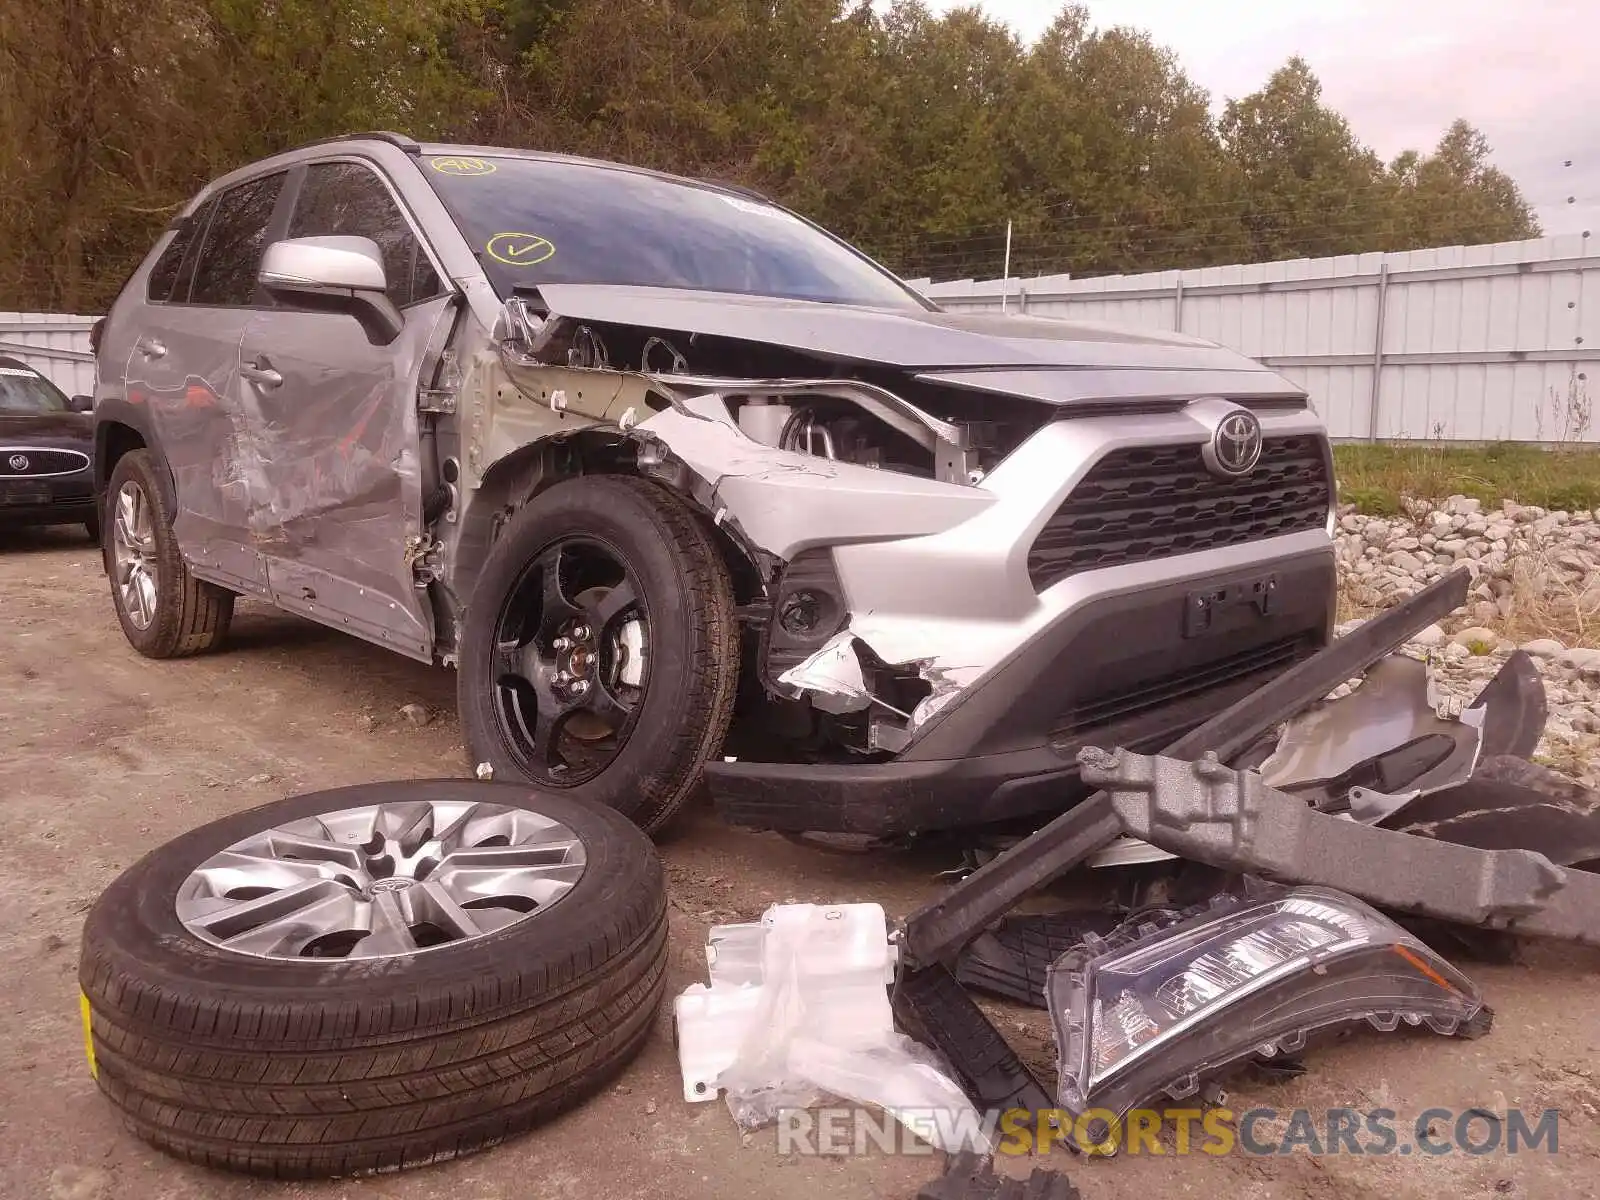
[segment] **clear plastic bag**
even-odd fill
[[[886,918],[880,905],[779,905],[769,909],[757,926],[718,927],[708,938],[711,987],[696,985],[679,998],[677,1009],[687,1095],[708,1099],[720,1087],[735,1121],[746,1131],[770,1124],[783,1110],[813,1107],[830,1097],[880,1107],[941,1150],[987,1149],[977,1113],[935,1054],[895,1030],[887,991],[895,975],[896,948],[888,942]],[[685,1047],[693,1047],[693,1069],[702,1075],[714,1073],[714,1087],[690,1083],[691,1063]]]

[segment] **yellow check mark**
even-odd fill
[[[489,240],[485,248],[490,257],[504,264],[517,267],[533,266],[546,261],[555,254],[555,247],[550,241],[537,235],[518,232],[505,232],[496,235]]]

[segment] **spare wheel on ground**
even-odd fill
[[[192,1162],[278,1177],[344,1176],[412,1167],[490,1147],[577,1103],[619,1071],[643,1046],[661,1002],[667,953],[664,878],[653,844],[640,830],[613,810],[510,784],[418,781],[363,785],[291,797],[205,825],[151,852],[115,880],[88,913],[79,965],[90,1063],[100,1087],[139,1137]]]

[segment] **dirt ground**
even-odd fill
[[[75,977],[82,916],[102,887],[145,851],[202,822],[294,792],[375,779],[462,775],[465,767],[453,713],[453,677],[283,614],[242,605],[228,649],[203,659],[161,664],[136,657],[117,628],[96,554],[76,530],[0,536],[0,760],[6,835],[0,844],[0,1005],[0,1200],[254,1200],[261,1197],[528,1200],[598,1197],[715,1200],[907,1200],[941,1168],[936,1155],[780,1156],[772,1130],[741,1138],[721,1103],[690,1106],[681,1100],[667,1007],[643,1056],[603,1097],[509,1145],[451,1164],[376,1180],[318,1185],[275,1185],[214,1174],[170,1160],[126,1135],[85,1070]],[[1474,1042],[1374,1033],[1310,1055],[1307,1075],[1284,1083],[1245,1081],[1232,1088],[1231,1107],[1322,1110],[1338,1106],[1396,1109],[1402,1143],[1422,1109],[1561,1110],[1558,1152],[1364,1156],[1128,1155],[1084,1162],[1056,1149],[1046,1165],[1068,1169],[1086,1200],[1148,1200],[1155,1195],[1401,1200],[1483,1196],[1563,1197],[1600,1195],[1597,955],[1541,946],[1519,967],[1468,966],[1497,1012],[1493,1033]],[[727,827],[697,814],[663,847],[673,892],[673,991],[701,977],[705,928],[785,900],[877,900],[898,916],[935,890],[934,871],[955,864],[923,858],[841,858]],[[1041,1014],[1003,1008],[1001,1022],[1050,1078],[1050,1038]],[[397,711],[417,702],[438,716],[417,728]],[[1024,1175],[1038,1160],[1002,1159],[1003,1172]]]

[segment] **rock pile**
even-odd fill
[[[1600,648],[1600,565],[1600,519],[1595,512],[1555,512],[1508,502],[1489,510],[1476,500],[1456,495],[1439,507],[1414,503],[1403,516],[1382,518],[1341,510],[1337,535],[1343,597],[1355,611],[1384,608],[1409,596],[1456,567],[1465,566],[1474,575],[1467,608],[1443,624],[1424,629],[1408,650],[1431,660],[1442,696],[1453,702],[1467,702],[1494,676],[1510,652],[1520,647],[1540,660],[1552,711],[1539,758],[1593,786],[1600,786]]]

